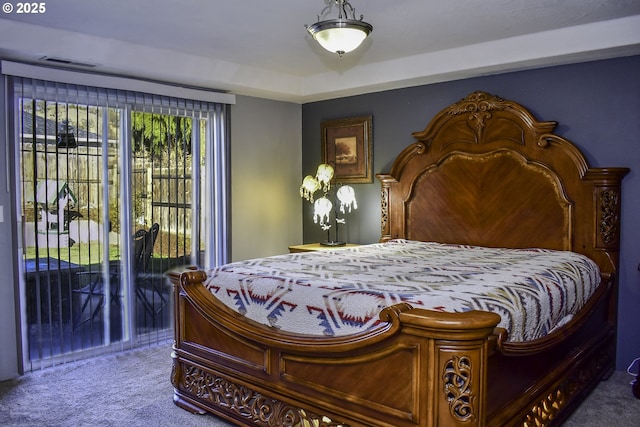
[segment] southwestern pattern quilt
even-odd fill
[[[290,254],[232,263],[209,270],[205,285],[221,302],[254,321],[297,334],[340,336],[361,332],[379,324],[378,314],[385,307],[402,302],[410,303],[413,307],[450,312],[482,310],[498,313],[502,319],[499,325],[509,331],[509,341],[525,341],[541,337],[570,319],[584,304],[601,281],[597,265],[585,256],[571,252],[536,249],[503,249],[400,240],[351,248]]]

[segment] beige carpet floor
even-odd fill
[[[0,382],[0,426],[67,426],[71,427],[94,426],[134,427],[139,426],[223,427],[232,425],[210,415],[194,415],[174,405],[172,401],[173,390],[169,379],[171,368],[170,345],[162,345],[61,365],[28,374],[16,379]],[[633,378],[625,372],[616,372],[609,380],[601,383],[565,425],[565,427],[631,427],[640,426],[640,400],[635,399],[631,393],[630,382]]]

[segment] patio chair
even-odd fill
[[[146,234],[140,237],[134,236],[134,247],[139,255],[134,261],[134,271],[135,289],[136,295],[145,313],[150,316],[154,325],[156,321],[156,316],[168,305],[167,296],[163,294],[164,275],[153,271],[151,263],[151,255],[159,230],[159,225],[155,223]],[[137,247],[142,244],[142,248]]]
[[[104,279],[101,271],[85,271],[78,273],[81,281],[83,276],[89,284],[72,291],[81,296],[82,303],[74,322],[75,327],[100,320],[100,314],[105,305]],[[137,231],[133,237],[132,271],[135,282],[135,292],[146,311],[149,297],[140,290],[139,284],[148,280],[150,274],[148,270],[153,249],[159,230],[159,225],[155,222],[148,231],[143,229]],[[121,266],[119,261],[110,262],[109,276],[111,297],[109,302],[119,311],[121,307],[120,288]]]

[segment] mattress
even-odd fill
[[[231,263],[208,270],[205,285],[213,295],[223,303],[248,318],[273,328],[297,334],[321,336],[343,336],[362,332],[380,326],[379,312],[386,307],[403,302],[417,308],[448,312],[479,310],[494,312],[502,316],[498,326],[508,330],[508,341],[521,342],[542,337],[569,320],[586,302],[600,283],[600,273],[596,264],[587,257],[573,252],[542,249],[506,249],[401,240],[392,240],[388,242],[334,250],[288,254]]]

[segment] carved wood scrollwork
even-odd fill
[[[599,202],[600,206],[599,213],[599,225],[598,227],[602,243],[608,246],[617,244],[618,238],[619,214],[619,193],[616,189],[604,188],[599,191]]]
[[[178,374],[177,363],[175,359],[174,359],[172,363],[172,365],[170,377],[171,384],[176,388],[178,387]]]
[[[387,187],[383,187],[381,191],[381,233],[383,237],[390,234],[389,226],[389,220],[388,216],[389,208],[389,191]]]
[[[471,421],[476,419],[476,411],[475,404],[476,398],[473,394],[471,387],[471,378],[472,370],[470,358],[465,356],[455,356],[446,363],[443,376],[445,397],[449,404],[449,408],[451,416],[460,421]]]
[[[549,391],[538,403],[534,405],[521,421],[516,423],[515,425],[526,427],[542,427],[554,424],[554,420],[558,419],[558,414],[563,411],[571,400],[580,392],[586,389],[589,381],[601,375],[607,366],[611,366],[613,350],[612,346],[608,346],[603,349],[593,358],[586,364],[577,368],[573,374],[555,388]]]
[[[471,94],[457,103],[449,107],[448,113],[455,115],[467,114],[467,120],[471,128],[475,130],[476,135],[480,136],[486,125],[486,120],[490,119],[492,115],[491,112],[506,109],[505,100],[501,98],[484,92],[479,91]]]
[[[178,385],[198,399],[205,401],[227,412],[236,414],[247,420],[250,425],[293,427],[302,425],[316,427],[350,427],[345,424],[336,422],[325,416],[321,416],[293,406],[255,391],[247,387],[239,385],[195,367],[182,363],[183,369],[179,370],[182,374]]]
[[[536,405],[531,410],[530,414],[527,415],[523,424],[524,427],[540,427],[549,425],[551,420],[555,419],[558,412],[565,406],[567,398],[562,390],[558,389],[550,393]]]

